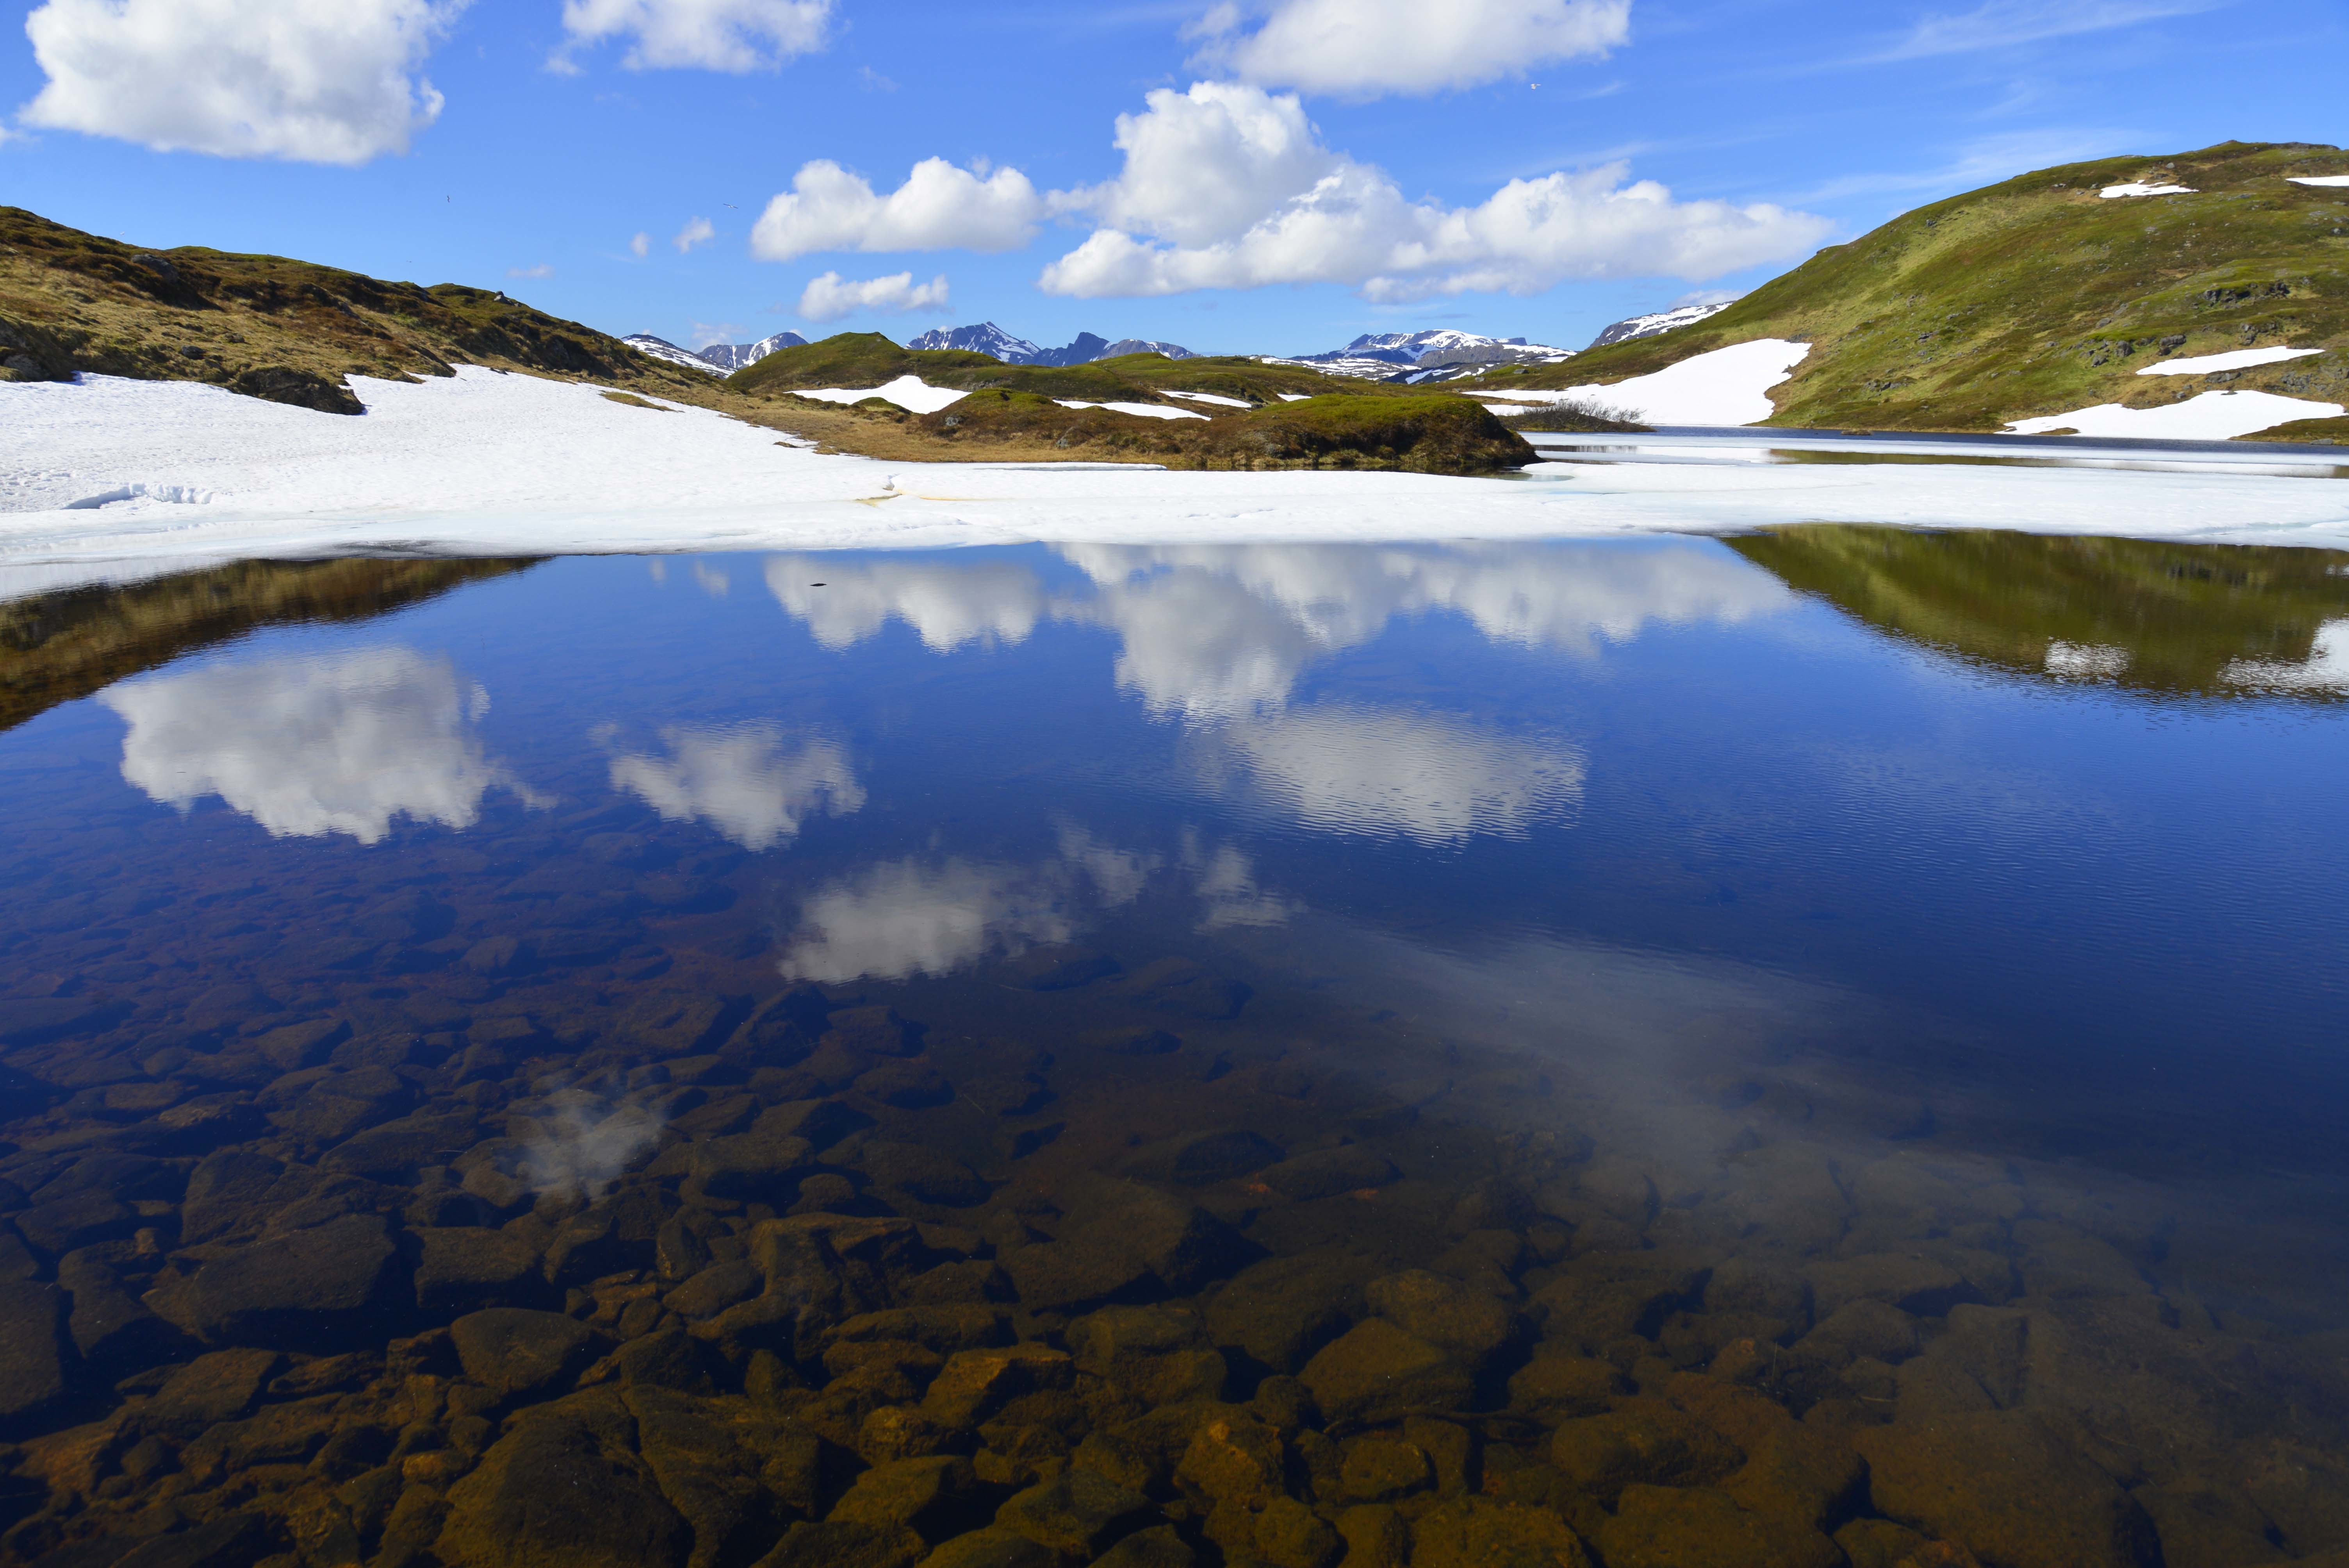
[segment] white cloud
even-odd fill
[[[1060,830],[1057,850],[1031,866],[955,857],[880,862],[824,885],[802,903],[799,927],[780,968],[784,977],[829,983],[945,975],[989,956],[1012,957],[1034,946],[1069,942],[1106,912],[1132,904],[1167,866],[1162,857],[1117,849],[1071,824]],[[1251,862],[1237,851],[1210,849],[1185,829],[1179,873],[1201,905],[1201,929],[1281,923],[1302,906],[1257,886]]]
[[[828,272],[809,282],[801,297],[796,313],[812,321],[833,321],[859,310],[895,312],[943,308],[948,304],[948,282],[943,274],[927,284],[915,284],[911,272],[862,281],[845,280],[836,272]]]
[[[698,68],[735,73],[773,68],[786,60],[823,47],[833,0],[565,0],[562,16],[567,42],[550,63],[558,70],[574,69],[570,56],[576,50],[624,36],[632,41],[622,63],[628,69]]]
[[[667,757],[624,752],[609,764],[612,786],[642,798],[666,820],[704,820],[744,849],[761,852],[796,837],[803,822],[819,814],[843,816],[860,810],[867,798],[846,753],[833,741],[816,737],[788,749],[772,726],[749,725],[733,727],[674,727],[661,731]]]
[[[806,624],[815,639],[828,649],[845,649],[874,634],[891,619],[902,620],[935,652],[947,653],[968,643],[1015,645],[1025,640],[1049,609],[1049,596],[1034,572],[1024,566],[1000,561],[978,561],[967,565],[912,562],[851,566],[835,557],[770,556],[766,568],[767,585],[786,612]]]
[[[761,260],[783,261],[822,251],[883,252],[961,248],[982,252],[1005,252],[1027,243],[1045,202],[1024,174],[1007,167],[984,177],[934,157],[916,164],[905,184],[885,197],[876,193],[868,181],[828,160],[807,162],[794,176],[792,191],[773,197],[753,228],[750,247]]]
[[[672,243],[679,253],[687,253],[698,245],[708,242],[715,237],[714,226],[705,218],[697,215],[689,221],[673,239]]]
[[[190,150],[230,157],[262,157],[349,166],[408,150],[411,137],[434,122],[443,105],[441,95],[416,74],[429,49],[463,5],[463,0],[45,0],[24,24],[47,83],[22,113],[28,124],[129,139],[159,150]]]
[[[696,321],[688,340],[697,352],[713,344],[732,343],[743,329],[736,324],[719,323],[713,324]]]
[[[647,255],[651,243],[651,237],[647,232],[638,232],[629,242],[629,251],[640,260]]]
[[[1955,15],[1927,15],[1906,36],[1883,51],[1866,57],[1864,63],[1878,63],[1979,51],[2135,26],[2150,21],[2211,10],[2224,0],[1991,0],[1973,10]]]
[[[542,279],[554,275],[554,270],[550,263],[539,263],[532,266],[510,268],[507,274],[511,279]]]
[[[500,766],[486,760],[471,727],[488,707],[488,694],[477,684],[460,681],[450,665],[402,647],[386,647],[319,659],[286,659],[135,681],[111,689],[98,699],[125,719],[122,777],[158,801],[185,810],[205,795],[216,795],[276,836],[315,837],[340,831],[370,845],[383,839],[400,814],[460,830],[475,822],[483,794],[500,785],[533,799]]]
[[[1630,0],[1272,0],[1263,24],[1253,33],[1239,33],[1237,7],[1219,5],[1204,30],[1216,34],[1200,58],[1250,82],[1350,97],[1433,93],[1523,75],[1533,67],[1560,59],[1600,55],[1629,38]]]
[[[1585,769],[1581,757],[1568,746],[1511,737],[1464,720],[1417,712],[1384,712],[1339,706],[1319,706],[1229,726],[1216,736],[1230,772],[1251,777],[1257,790],[1304,826],[1319,831],[1382,837],[1403,836],[1429,845],[1456,842],[1476,835],[1522,836],[1537,820],[1562,813],[1578,803]]]
[[[1566,280],[1669,274],[1698,281],[1810,251],[1828,235],[1826,220],[1766,204],[1738,206],[1718,201],[1675,201],[1666,188],[1650,180],[1627,183],[1625,164],[1510,181],[1481,204],[1459,209],[1407,198],[1385,171],[1322,148],[1295,96],[1206,82],[1183,94],[1156,90],[1144,115],[1120,118],[1117,140],[1127,160],[1116,180],[1053,199],[1060,210],[1089,209],[1109,224],[1045,269],[1040,283],[1050,293],[1080,297],[1118,297],[1305,283],[1344,283],[1376,301],[1395,302],[1475,291],[1539,292]]]

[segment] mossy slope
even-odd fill
[[[2125,655],[2108,678],[2123,687],[2168,696],[2245,696],[2255,688],[2226,676],[2236,663],[2299,665],[2310,659],[2320,626],[2349,616],[2349,554],[2317,550],[2044,536],[1990,531],[1933,533],[1876,526],[1810,525],[1725,541],[1729,547],[1806,593],[1892,634],[2012,673],[2046,677],[2053,645]]]
[[[776,352],[729,377],[730,387],[757,397],[803,389],[872,387],[909,374],[930,385],[968,391],[999,389],[1092,401],[1154,400],[1168,391],[1197,391],[1260,403],[1274,401],[1283,393],[1311,396],[1331,390],[1331,379],[1314,371],[1265,365],[1244,357],[1197,357],[1177,361],[1152,352],[1066,366],[1009,365],[983,354],[953,350],[906,350],[877,333],[845,334]],[[1368,388],[1402,393],[1372,383],[1347,388],[1359,396]]]
[[[10,729],[53,707],[90,695],[119,680],[263,626],[298,623],[361,621],[436,596],[463,583],[507,575],[536,563],[529,560],[412,561],[356,558],[324,562],[247,562],[119,588],[102,585],[0,603],[0,730]]]
[[[275,256],[231,253],[193,247],[149,251],[57,224],[17,208],[0,208],[0,380],[59,379],[83,371],[138,378],[202,381],[278,401],[355,415],[362,407],[341,382],[350,373],[399,379],[450,375],[458,361],[592,380],[667,397],[706,395],[710,377],[646,356],[605,334],[543,314],[493,291],[445,284],[426,288]]]
[[[1563,365],[1480,379],[1478,390],[1613,383],[1717,347],[1773,336],[1816,345],[1793,377],[1773,390],[1775,426],[1994,431],[2006,421],[2115,401],[2147,407],[2220,386],[2349,404],[2349,189],[2292,185],[2288,176],[2349,174],[2349,153],[2324,145],[2230,143],[2169,158],[2117,158],[2052,168],[1920,209],[1814,258],[1695,326],[1588,352]],[[2219,376],[2141,377],[2135,372],[2161,358],[2282,345],[2329,349],[2327,355]],[[2190,195],[2104,200],[2101,187],[2140,181],[2195,187]]]

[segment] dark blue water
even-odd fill
[[[1828,529],[1785,541],[976,550],[932,554],[554,559],[288,621],[267,610],[214,637],[148,590],[55,610],[75,631],[19,631],[20,672],[75,637],[119,643],[122,663],[0,735],[0,991],[9,1001],[13,1180],[30,1194],[93,1125],[136,1130],[143,1100],[270,1095],[266,1073],[204,1072],[266,1023],[423,1030],[407,1106],[449,1091],[488,1014],[530,1008],[540,1042],[497,1093],[522,1106],[568,1050],[594,1068],[646,996],[771,995],[796,984],[921,1021],[934,1040],[1019,1038],[1069,1065],[1143,1006],[1195,1086],[1257,1075],[1284,1150],[1342,1145],[1373,1101],[1503,1150],[1594,1140],[1598,1161],[1539,1211],[1585,1237],[1571,1255],[1765,1253],[1800,1269],[1929,1239],[2017,1260],[1991,1305],[2111,1295],[2043,1280],[2053,1243],[2018,1220],[1878,1225],[1865,1172],[1927,1168],[1972,1191],[1987,1182],[2127,1262],[2162,1332],[2246,1345],[2340,1329],[2349,965],[2349,568],[2321,553],[1980,537],[1956,556],[1909,537]],[[1093,1164],[1203,1119],[1148,1074],[1114,1066],[1057,1091],[1052,1159]],[[1451,1202],[1508,1160],[1428,1147],[1429,1202]],[[2271,1499],[2247,1538],[2300,1552],[2332,1537]],[[1824,1222],[1769,1161],[1791,1149],[1835,1171]],[[254,1147],[331,1164],[330,1139],[281,1128]],[[465,1160],[446,1149],[397,1178],[426,1191]],[[139,1242],[150,1271],[175,1242],[160,1209]],[[52,1243],[130,1247],[129,1220]],[[1278,1255],[1288,1221],[1232,1212]],[[1948,1305],[1893,1295],[1935,1335]],[[1627,1169],[1654,1199],[1609,1207]],[[1345,1083],[1323,1123],[1309,1086]],[[184,1171],[207,1150],[155,1143]]]

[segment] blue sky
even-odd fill
[[[277,252],[394,278],[487,284],[609,332],[651,331],[681,342],[878,328],[901,340],[930,325],[988,319],[1047,345],[1084,331],[1173,340],[1203,351],[1309,352],[1370,332],[1443,325],[1577,346],[1622,315],[1742,290],[1909,207],[2055,161],[2247,139],[2343,140],[2349,15],[2335,1],[2055,0],[1856,5],[1793,0],[1258,0],[1254,5],[773,0],[42,0],[0,46],[0,201],[140,243]]]

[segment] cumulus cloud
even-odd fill
[[[1095,594],[1055,605],[1054,614],[1114,628],[1122,642],[1114,670],[1118,683],[1154,710],[1202,720],[1243,717],[1285,705],[1297,682],[1311,665],[1373,639],[1395,618],[1443,613],[1463,615],[1491,641],[1591,654],[1604,643],[1628,641],[1653,624],[1734,623],[1780,612],[1794,603],[1784,584],[1713,550],[1671,541],[1634,549],[1555,544],[1494,544],[1372,549],[1349,545],[1066,546],[1060,552],[1093,580]]]
[[[1655,181],[1627,181],[1627,164],[1511,181],[1480,204],[1458,208],[1407,198],[1387,173],[1323,147],[1296,97],[1227,83],[1198,83],[1186,93],[1154,90],[1144,114],[1120,119],[1117,141],[1127,160],[1115,180],[1055,198],[1060,210],[1093,211],[1106,225],[1044,270],[1040,282],[1048,293],[1086,298],[1163,295],[1211,288],[1250,288],[1279,284],[1335,283],[1354,286],[1372,301],[1395,302],[1469,292],[1538,293],[1567,280],[1666,275],[1699,280],[1800,254],[1823,242],[1831,228],[1826,220],[1772,205],[1679,201]]]
[[[131,140],[153,149],[353,166],[408,149],[412,137],[438,119],[444,98],[417,73],[429,51],[463,5],[463,0],[47,0],[25,19],[36,59],[49,80],[22,113],[26,123]]]
[[[629,249],[632,254],[640,259],[647,256],[652,241],[649,233],[640,231],[633,236],[629,243]]]
[[[648,1107],[629,1100],[613,1101],[576,1086],[562,1088],[547,1097],[516,1159],[514,1173],[540,1195],[579,1196],[592,1202],[600,1197],[633,1160],[657,1141],[664,1119]]]
[[[1227,727],[1216,735],[1226,768],[1211,772],[1210,782],[1225,785],[1250,779],[1256,792],[1307,828],[1327,832],[1410,839],[1431,845],[1456,842],[1476,835],[1522,836],[1537,820],[1558,815],[1578,803],[1585,769],[1579,754],[1563,744],[1509,736],[1464,720],[1418,712],[1387,712],[1325,704]]]
[[[764,851],[796,837],[805,820],[821,814],[842,816],[862,810],[867,797],[843,748],[821,737],[788,748],[772,726],[746,725],[729,727],[671,727],[660,732],[667,756],[627,752],[613,757],[609,772],[614,788],[639,796],[667,820],[705,820],[730,840],[752,851]]]
[[[858,311],[899,312],[944,308],[948,303],[947,279],[942,274],[926,284],[916,284],[911,271],[867,280],[844,280],[837,271],[826,273],[810,282],[802,292],[796,313],[811,321],[833,321]]]
[[[277,837],[347,833],[367,845],[380,841],[398,815],[460,829],[472,825],[487,790],[501,785],[533,798],[483,755],[471,727],[489,706],[485,689],[459,676],[450,665],[402,647],[386,647],[316,660],[287,659],[141,680],[113,687],[99,698],[128,724],[123,745],[122,777],[158,801],[186,810],[203,796],[216,795]]]
[[[828,983],[946,975],[988,958],[1014,957],[1032,947],[1069,942],[1107,913],[1135,903],[1157,877],[1172,876],[1174,891],[1196,900],[1200,930],[1282,923],[1303,906],[1257,884],[1251,861],[1237,850],[1206,844],[1187,828],[1174,861],[1101,841],[1081,827],[1063,825],[1055,851],[1030,865],[959,857],[903,859],[872,865],[826,884],[803,902],[792,943],[780,967],[784,977]]]
[[[1044,210],[1044,201],[1026,176],[1015,169],[999,169],[985,176],[934,157],[916,164],[905,183],[884,197],[865,179],[828,160],[812,160],[798,170],[792,191],[773,197],[752,229],[752,253],[764,260],[783,261],[823,251],[886,252],[960,248],[981,252],[1003,252],[1026,244]]]
[[[968,643],[1014,645],[1024,641],[1048,612],[1050,597],[1034,571],[1009,562],[981,560],[970,563],[885,562],[868,566],[848,566],[836,559],[776,554],[766,562],[767,586],[785,611],[807,624],[813,637],[826,648],[845,649],[874,634],[892,619],[907,624],[931,650],[944,654]]]
[[[631,40],[621,63],[628,69],[698,68],[734,73],[774,68],[783,62],[823,47],[833,0],[566,0],[562,12],[566,43],[550,63],[558,70],[575,69],[572,57],[579,50],[618,38]]]
[[[1209,38],[1200,60],[1254,83],[1357,98],[1393,94],[1421,95],[1522,76],[1530,68],[1553,61],[1602,54],[1629,38],[1630,0],[1273,0],[1255,31],[1243,31],[1237,5],[1219,5],[1201,29]]]
[[[679,253],[685,253],[716,237],[714,227],[707,218],[697,216],[690,220],[673,239],[672,243]]]

